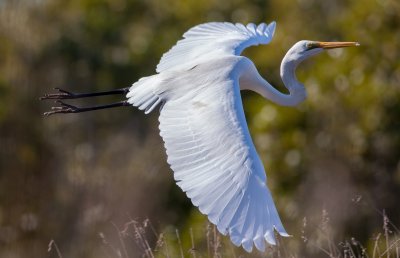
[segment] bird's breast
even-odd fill
[[[219,85],[225,84],[226,80],[237,80],[235,71],[238,63],[242,57],[232,56],[209,60],[205,60],[196,64],[193,64],[190,69],[185,70],[165,71],[159,75],[162,76],[163,86],[166,90],[166,94],[170,96],[170,99],[192,98],[208,88],[215,88],[215,90],[219,90]],[[198,108],[205,107],[204,102],[194,102],[193,106]]]

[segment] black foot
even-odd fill
[[[54,114],[65,113],[76,113],[83,112],[85,108],[80,108],[63,102],[63,101],[58,100],[54,102],[61,105],[60,106],[54,107],[51,108],[52,111],[45,112],[44,115],[45,116],[49,116]]]
[[[59,93],[54,93],[46,94],[38,99],[41,99],[39,100],[54,99],[73,99],[79,97],[80,94],[71,93],[71,92],[64,90],[60,88],[54,88],[54,89],[59,91]]]
[[[128,101],[124,101],[103,105],[88,107],[77,107],[66,103],[60,100],[56,100],[55,103],[59,104],[61,106],[53,107],[50,109],[53,111],[46,112],[45,111],[44,116],[49,116],[54,114],[71,113],[77,113],[90,111],[104,109],[117,107],[126,106],[131,106],[131,105]]]

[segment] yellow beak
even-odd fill
[[[357,42],[316,42],[316,46],[320,48],[327,49],[339,48],[346,47],[356,46],[360,46],[361,45]]]

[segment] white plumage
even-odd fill
[[[151,111],[160,99],[164,104],[160,111],[160,133],[164,140],[168,158],[177,183],[202,213],[208,215],[209,220],[216,225],[222,234],[229,234],[233,243],[244,247],[246,251],[251,252],[254,243],[259,250],[264,251],[265,241],[275,245],[274,228],[283,236],[288,236],[281,223],[270,193],[266,185],[266,178],[262,162],[257,154],[248,130],[241,101],[239,79],[243,68],[249,65],[249,59],[237,55],[247,46],[271,42],[276,23],[258,25],[250,24],[246,27],[240,24],[222,23],[209,23],[194,27],[184,34],[184,39],[163,56],[157,68],[159,74],[142,79],[132,86],[127,96],[130,103],[144,110]]]
[[[264,22],[258,25],[251,23],[246,26],[240,23],[234,24],[225,22],[223,23],[213,22],[196,26],[192,28],[183,35],[184,39],[178,41],[177,44],[164,54],[159,63],[156,70],[158,73],[171,69],[175,70],[180,69],[184,69],[191,65],[196,64],[200,61],[226,54],[235,55],[239,55],[247,47],[260,44],[268,44],[272,39],[275,28],[275,21],[267,26]]]
[[[263,165],[257,153],[249,133],[242,105],[240,90],[252,90],[280,105],[293,106],[303,101],[306,97],[305,87],[296,79],[295,70],[300,62],[320,52],[324,49],[359,45],[354,42],[332,42],[298,41],[286,54],[281,65],[281,77],[290,94],[281,93],[261,77],[254,65],[248,58],[238,55],[248,46],[270,43],[274,34],[275,23],[255,25],[251,23],[246,26],[239,24],[213,22],[195,26],[184,34],[184,38],[163,55],[157,67],[158,74],[144,78],[133,84],[127,96],[129,103],[138,107],[148,113],[161,103],[159,122],[160,133],[165,143],[168,159],[178,185],[199,209],[218,229],[224,235],[229,234],[232,242],[237,246],[242,245],[246,251],[251,252],[254,244],[260,251],[265,251],[265,242],[275,245],[275,230],[282,236],[288,236],[281,222],[266,182],[266,177]]]
[[[40,99],[56,99],[61,106],[52,108],[46,115],[65,113],[77,113],[114,107],[134,105],[147,114],[160,105],[160,133],[165,143],[169,163],[174,173],[176,182],[198,208],[206,215],[222,234],[228,234],[235,245],[242,245],[246,251],[251,252],[253,244],[262,252],[265,248],[265,241],[275,245],[275,230],[282,236],[288,236],[281,222],[267,185],[263,164],[257,154],[248,129],[242,105],[240,90],[251,90],[280,105],[293,106],[303,101],[306,97],[305,87],[296,79],[295,70],[300,62],[326,49],[360,45],[355,42],[335,42],[299,41],[287,52],[281,64],[281,77],[290,94],[281,93],[261,77],[254,65],[247,57],[239,56],[243,49],[249,46],[269,43],[272,39],[276,23],[255,25],[251,23],[247,25],[215,22],[195,26],[183,35],[183,39],[163,55],[157,67],[157,74],[143,78],[132,85],[127,95],[128,100],[106,105],[80,108],[60,101],[60,99],[72,99],[126,93],[127,88],[103,92],[78,94],[59,89],[59,93],[45,95]]]

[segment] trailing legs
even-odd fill
[[[44,113],[45,116],[49,116],[54,114],[77,113],[85,112],[90,111],[117,107],[124,106],[131,106],[126,100],[114,103],[89,107],[79,107],[60,101],[63,99],[74,99],[100,96],[111,95],[122,94],[126,95],[129,91],[129,87],[115,90],[99,92],[89,93],[73,93],[59,88],[55,88],[59,93],[54,93],[46,94],[39,99],[42,100],[57,100],[54,102],[60,105],[58,106],[52,107],[50,111]]]

